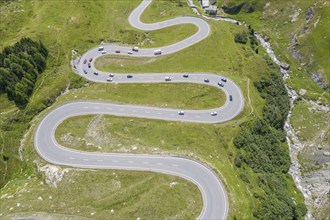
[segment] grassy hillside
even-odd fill
[[[35,90],[26,109],[22,112],[17,111],[12,103],[1,97],[1,104],[5,102],[6,110],[2,115],[1,134],[2,139],[1,146],[10,159],[2,162],[6,167],[6,180],[12,179],[0,192],[4,196],[1,200],[4,215],[26,211],[21,205],[17,205],[17,201],[30,201],[29,212],[45,212],[53,214],[74,215],[80,211],[82,216],[101,218],[108,215],[109,207],[104,204],[109,201],[118,202],[118,216],[132,216],[128,209],[142,210],[141,216],[150,216],[150,210],[159,210],[160,218],[168,217],[163,213],[181,213],[188,218],[196,217],[201,207],[201,200],[194,188],[184,181],[178,185],[189,186],[189,191],[179,187],[177,195],[187,194],[186,198],[179,197],[174,204],[166,204],[171,200],[164,196],[168,191],[155,195],[163,199],[150,209],[150,204],[142,201],[147,201],[158,188],[160,183],[178,182],[182,180],[157,174],[143,173],[144,178],[133,172],[120,172],[123,189],[118,193],[128,191],[127,198],[132,193],[137,196],[133,197],[131,207],[125,208],[119,197],[112,197],[107,194],[105,199],[92,197],[89,193],[86,197],[76,196],[98,188],[103,194],[111,185],[109,173],[104,171],[93,171],[98,181],[85,183],[87,175],[79,170],[74,170],[81,178],[69,173],[65,174],[62,185],[55,189],[44,185],[44,178],[37,170],[34,160],[40,161],[41,166],[46,164],[37,154],[33,147],[33,132],[38,122],[47,112],[66,101],[82,98],[110,100],[126,103],[133,103],[122,95],[97,97],[104,91],[115,92],[121,94],[138,91],[144,93],[135,85],[111,86],[105,88],[106,84],[98,85],[93,83],[88,87],[85,80],[72,73],[69,64],[72,49],[78,49],[79,54],[99,44],[101,40],[114,43],[135,45],[144,42],[146,47],[156,46],[165,45],[179,39],[189,35],[195,30],[189,25],[168,28],[164,38],[164,29],[148,34],[130,27],[126,21],[130,12],[140,2],[128,1],[70,1],[65,4],[61,1],[24,1],[5,4],[1,11],[5,21],[1,23],[1,47],[12,44],[24,36],[42,40],[50,51],[47,70],[39,79]],[[241,115],[229,122],[217,125],[211,125],[169,122],[142,119],[120,118],[108,116],[99,118],[98,122],[104,124],[113,124],[103,130],[121,145],[104,146],[104,151],[132,150],[132,144],[139,139],[137,148],[139,152],[167,153],[192,157],[207,163],[219,174],[227,189],[230,202],[230,219],[253,219],[253,213],[260,205],[257,196],[265,193],[258,185],[258,176],[247,166],[239,170],[233,165],[237,151],[232,142],[240,130],[239,123],[261,116],[264,101],[253,85],[253,81],[259,81],[262,76],[270,74],[271,70],[263,56],[265,52],[260,47],[258,56],[249,46],[235,43],[233,39],[236,33],[244,31],[244,27],[222,22],[210,22],[211,34],[206,40],[184,50],[169,56],[162,56],[144,65],[119,65],[100,62],[100,68],[114,72],[168,72],[197,71],[218,73],[234,80],[239,84],[244,94],[246,105]],[[162,14],[168,18],[192,13],[183,1],[155,1],[142,17],[147,23],[163,19]],[[67,136],[69,130],[74,142],[85,135],[85,128],[93,122],[94,116],[86,116],[67,120],[58,130],[59,138]],[[161,88],[165,94],[171,92],[173,96],[172,105],[177,106],[183,101],[174,96],[183,90],[172,85]],[[299,205],[303,199],[288,175],[285,179],[289,186],[289,193]],[[28,129],[29,131],[24,142],[23,154],[25,161],[20,163],[17,154],[21,138]],[[67,182],[77,184],[77,188],[83,187],[85,190],[68,193]],[[49,209],[43,196],[59,196]],[[42,196],[44,203],[39,198],[31,200],[31,194],[36,191],[46,193]],[[211,91],[206,97],[213,103],[219,99],[217,94]],[[133,181],[143,182],[143,179],[151,180],[147,183],[148,188],[137,186]],[[206,100],[200,99],[194,103],[195,108],[204,108],[200,103]],[[94,148],[100,145],[94,142],[102,138],[101,134],[97,137],[92,139]],[[31,186],[30,194],[24,192],[29,189],[19,190],[26,184]],[[67,88],[77,88],[57,98]],[[64,138],[61,142],[68,147],[73,146]],[[25,12],[11,12],[22,7]],[[149,100],[141,100],[141,104],[150,104]],[[95,93],[88,96],[84,95],[95,89]],[[249,183],[241,176],[245,175],[249,177]],[[185,94],[190,94],[189,90],[196,90],[190,87]],[[150,91],[157,91],[156,85]],[[205,94],[197,91],[197,96]],[[31,179],[35,180],[35,184],[30,183]],[[127,138],[128,132],[133,138]],[[140,191],[134,194],[135,188]],[[187,206],[174,205],[181,203]],[[83,129],[75,129],[76,125]],[[97,202],[91,204],[94,198]],[[10,209],[16,204],[16,209]],[[64,207],[70,207],[67,212]]]
[[[296,90],[304,89],[308,91],[304,96],[307,98],[318,99],[325,103],[329,102],[329,93],[324,93],[323,87],[329,89],[330,71],[329,65],[330,53],[329,51],[330,45],[329,37],[330,33],[329,27],[330,23],[330,9],[329,2],[325,0],[307,1],[301,1],[297,0],[291,1],[286,1],[282,0],[276,1],[262,1],[250,0],[246,1],[238,0],[220,0],[217,4],[224,9],[223,14],[227,16],[232,17],[250,24],[255,30],[267,36],[280,60],[291,65],[290,71],[290,78],[287,83]],[[313,82],[312,77],[317,78],[317,84]]]

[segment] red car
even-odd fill
[[[117,49],[115,52],[116,53],[120,53],[120,50]]]
[[[92,62],[93,58],[91,58],[90,57],[89,62]]]
[[[85,58],[84,63],[85,64],[86,64],[87,60]]]

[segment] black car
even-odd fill
[[[232,95],[229,95],[229,100],[232,101],[233,100]]]
[[[224,82],[227,82],[227,79],[225,78],[220,79]]]
[[[98,75],[98,72],[94,72],[94,75]]]
[[[88,64],[88,68],[91,68],[91,64],[89,62]]]
[[[127,78],[132,78],[134,76],[131,75],[127,75]]]
[[[183,74],[183,77],[188,78],[190,76],[187,74]]]

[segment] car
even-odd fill
[[[101,45],[98,49],[99,51],[103,51],[104,49],[103,45],[102,47]]]
[[[114,74],[110,73],[109,76],[110,77],[114,77]]]
[[[190,76],[187,74],[183,74],[183,77],[188,78]]]
[[[98,75],[98,72],[94,72],[94,75]]]
[[[204,81],[205,82],[207,82],[208,84],[209,80],[210,79],[205,78]]]
[[[128,54],[132,54],[132,51],[128,51]]]
[[[132,78],[133,76],[129,74],[128,76],[127,74],[127,78]]]
[[[86,75],[87,73],[87,72],[84,68],[83,71]]]
[[[88,64],[88,68],[91,68],[91,64],[89,62]]]
[[[92,62],[93,58],[91,58],[90,57],[89,62]]]
[[[225,78],[220,79],[224,82],[227,82],[227,79]]]
[[[215,111],[213,112],[211,112],[211,116],[216,116],[217,114],[217,112]]]
[[[138,52],[139,48],[138,47],[134,47],[133,46],[132,51]]]
[[[115,53],[120,53],[120,51],[121,50],[117,49],[116,48]]]
[[[184,115],[184,111],[183,110],[179,110],[181,111],[178,111],[179,116],[180,115]]]
[[[161,49],[157,49],[155,50],[154,51],[154,55],[161,55],[162,54],[162,50]]]
[[[233,99],[232,95],[229,95],[229,100],[232,101]]]
[[[109,82],[112,82],[113,80],[113,79],[109,77],[110,78],[107,78],[108,83]]]
[[[218,82],[218,84],[220,87],[224,87],[224,85],[220,82]]]
[[[107,52],[108,51],[104,50],[103,49],[102,54],[106,54]]]
[[[165,81],[171,81],[171,77],[165,77]]]
[[[87,63],[87,59],[85,59],[83,63],[86,64]]]

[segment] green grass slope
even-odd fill
[[[85,86],[86,80],[78,78],[70,69],[71,50],[76,48],[80,54],[99,44],[101,40],[114,43],[135,45],[145,41],[145,47],[159,46],[171,43],[175,40],[184,38],[194,31],[190,25],[167,28],[165,38],[163,29],[148,34],[130,27],[127,21],[128,14],[138,5],[139,1],[71,1],[63,4],[63,1],[30,1],[14,2],[2,5],[1,12],[4,18],[0,25],[1,29],[1,47],[12,44],[24,36],[42,40],[50,52],[47,70],[39,79],[26,110],[19,112],[10,102],[0,99],[6,106],[1,123],[1,146],[9,160],[1,162],[12,170],[7,172],[5,180],[11,180],[0,192],[3,196],[1,200],[3,216],[24,212],[23,205],[17,205],[18,201],[31,201],[28,212],[44,212],[52,214],[78,215],[101,219],[110,215],[111,207],[105,205],[110,201],[114,202],[116,216],[125,217],[134,215],[128,210],[142,210],[138,215],[150,217],[155,209],[161,218],[172,217],[172,213],[183,213],[181,218],[196,218],[201,208],[201,199],[195,188],[178,178],[164,176],[159,174],[143,173],[141,178],[139,173],[122,171],[122,189],[114,196],[107,194],[104,199],[88,194],[83,197],[83,193],[98,189],[100,194],[107,193],[104,189],[111,187],[110,175],[113,171],[94,171],[98,181],[92,182],[83,171],[75,170],[81,178],[69,173],[65,174],[57,189],[45,185],[44,180],[33,161],[37,160],[43,165],[47,164],[36,153],[33,146],[33,132],[38,122],[45,114],[66,101],[82,99],[110,100],[125,103],[133,103],[131,99],[123,98],[124,93],[138,91],[143,94],[143,85],[123,85],[106,88],[106,84],[92,84]],[[207,39],[180,52],[167,56],[162,56],[144,65],[124,65],[108,64],[100,59],[99,68],[113,72],[183,72],[191,71],[214,72],[228,77],[237,82],[243,91],[246,104],[243,112],[237,118],[224,124],[212,125],[170,122],[142,119],[120,118],[109,116],[96,118],[98,123],[106,125],[99,136],[91,139],[92,147],[82,142],[81,147],[87,150],[123,151],[135,149],[132,143],[138,141],[137,152],[160,153],[167,153],[192,157],[210,165],[220,176],[228,192],[230,203],[229,219],[253,219],[253,213],[260,205],[256,196],[264,193],[257,183],[257,175],[248,167],[244,167],[244,175],[249,177],[249,183],[241,178],[242,174],[234,165],[234,158],[237,151],[232,142],[234,137],[239,131],[239,124],[261,115],[264,102],[252,84],[271,71],[263,57],[264,52],[260,47],[258,56],[250,47],[235,43],[233,39],[236,33],[245,30],[243,27],[223,22],[210,21],[211,33]],[[150,22],[169,18],[192,13],[184,0],[177,1],[155,1],[143,15],[143,21]],[[72,147],[74,142],[85,137],[87,128],[96,121],[93,115],[66,120],[57,131],[58,138],[64,146]],[[172,181],[188,187],[189,189],[178,188],[175,204],[168,204],[169,198],[163,195],[173,190],[165,191],[155,195],[162,199],[153,205],[142,201],[153,201],[153,191],[158,190],[161,183],[167,185]],[[165,93],[171,92],[173,99],[169,105],[180,106],[182,100],[191,101],[191,92],[185,91],[183,99],[176,98],[175,94],[179,94],[183,90],[172,85],[165,88],[148,87],[152,92],[161,90]],[[287,180],[290,184],[289,193],[297,203],[301,203],[303,199],[288,175]],[[17,154],[21,138],[28,131],[24,140],[23,156],[25,160],[20,163]],[[118,143],[99,146],[105,133]],[[205,100],[201,98],[193,104],[182,103],[193,108],[205,108],[202,104]],[[211,91],[207,98],[211,104],[221,96]],[[33,192],[45,192],[42,196],[44,202],[37,198],[31,199]],[[131,202],[128,208],[121,201],[120,192]],[[50,196],[59,198],[48,207],[45,201]],[[72,193],[68,193],[68,182],[78,184]],[[150,97],[146,100],[138,100],[137,104],[151,104]],[[99,95],[104,92],[118,92],[116,96]],[[203,97],[202,88],[190,88]],[[31,186],[30,193],[24,193],[30,188],[18,188],[25,185]],[[146,183],[148,187],[142,186],[144,179],[151,180]],[[23,12],[11,12],[17,8],[22,8]],[[96,93],[89,95],[85,94],[94,89]],[[67,88],[71,90],[58,97]],[[134,181],[141,183],[138,188]],[[17,20],[14,26],[10,24]],[[156,105],[166,105],[161,102]],[[183,198],[178,196],[188,194]],[[32,179],[37,183],[31,184]],[[183,35],[175,36],[179,32]]]

